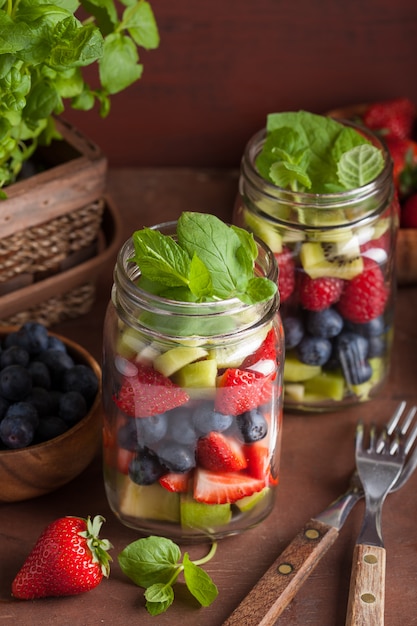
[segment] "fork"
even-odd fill
[[[364,447],[365,428],[362,422],[358,423],[356,434],[356,448],[355,453],[357,469],[364,490],[366,505],[364,519],[354,551],[347,612],[346,626],[384,626],[385,576],[386,554],[382,536],[381,521],[383,502],[401,473],[408,453],[411,449],[417,436],[417,423],[408,436],[405,436],[411,425],[416,412],[415,408],[408,413],[402,426],[397,426],[400,415],[395,414],[378,438],[375,425],[371,425],[368,449]]]
[[[351,477],[349,488],[323,511],[308,521],[282,553],[276,559],[244,599],[223,624],[223,626],[272,626],[297,593],[337,538],[348,516],[356,504],[364,495],[356,469]],[[417,446],[408,456],[402,471],[390,490],[394,492],[401,488],[411,476],[417,467]],[[392,434],[406,408],[406,401],[400,402],[386,426],[388,434]],[[410,408],[402,433],[405,433],[405,427],[417,411],[417,406]],[[382,443],[378,440],[378,448]],[[411,450],[411,445],[406,449]]]

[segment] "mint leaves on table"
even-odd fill
[[[204,558],[192,561],[186,551],[181,561],[181,550],[172,540],[162,537],[150,536],[135,541],[127,546],[118,556],[119,563],[122,570],[136,585],[145,588],[146,608],[151,615],[157,615],[166,611],[174,600],[174,593],[173,586],[182,572],[185,583],[190,592],[203,607],[209,606],[219,594],[217,588],[209,576],[200,566],[209,561],[215,554],[217,547],[216,542],[212,543],[211,549]]]
[[[337,193],[363,186],[377,177],[384,167],[384,161],[381,151],[370,143],[363,135],[353,128],[347,127],[331,118],[302,111],[270,114],[267,118],[267,136],[262,150],[256,160],[256,165],[261,176],[277,186],[294,191],[325,194],[330,193]]]
[[[229,226],[213,215],[193,212],[183,212],[177,221],[177,240],[154,229],[146,228],[135,232],[132,237],[135,253],[132,261],[136,262],[141,271],[140,285],[145,290],[169,299],[190,302],[213,302],[235,297],[247,304],[254,304],[270,299],[276,293],[277,285],[269,279],[254,275],[254,266],[257,255],[257,247],[251,233],[235,226]]]

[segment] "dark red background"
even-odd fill
[[[174,1],[150,0],[160,29],[161,42],[158,50],[140,53],[145,72],[138,83],[114,98],[109,119],[101,120],[97,112],[77,113],[68,112],[64,115],[100,145],[109,158],[111,165],[168,166],[174,165],[228,167],[238,166],[243,147],[250,135],[264,124],[266,114],[275,111],[303,109],[319,112],[347,104],[406,95],[417,102],[417,2],[413,0],[353,0],[344,3],[331,0],[248,0]]]

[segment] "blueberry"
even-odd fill
[[[37,443],[40,443],[54,438],[62,434],[68,430],[68,426],[60,417],[56,416],[47,416],[41,418],[35,432],[35,439]]]
[[[196,464],[194,447],[188,446],[176,442],[166,441],[158,448],[158,456],[161,463],[170,471],[178,473],[184,473],[194,468]]]
[[[370,336],[368,340],[368,355],[367,353],[368,358],[371,358],[383,356],[387,350],[387,345],[386,340],[384,336]]]
[[[39,415],[37,410],[35,406],[28,402],[22,402],[16,402],[10,405],[6,411],[5,418],[21,418],[26,420],[32,424],[35,429],[38,425],[39,419]]]
[[[167,434],[169,438],[179,443],[183,443],[187,445],[194,445],[197,440],[197,435],[189,412],[181,407],[178,409],[173,409],[167,413],[167,423],[168,427]]]
[[[88,366],[83,364],[78,364],[64,371],[62,391],[79,391],[85,398],[88,404],[91,404],[94,400],[98,391],[98,380],[96,375],[92,369]]]
[[[24,417],[12,416],[5,416],[3,420],[0,423],[0,439],[6,446],[12,449],[24,448],[31,444],[34,436],[35,428],[31,420]]]
[[[30,393],[32,386],[31,376],[27,369],[20,365],[11,365],[0,371],[0,393],[6,400],[17,401],[25,397]]]
[[[233,416],[223,414],[214,410],[212,403],[207,403],[198,406],[193,412],[192,417],[192,421],[195,428],[198,432],[198,434],[203,435],[207,434],[212,431],[222,432],[230,428],[233,422]]]
[[[341,334],[337,339],[337,349],[341,366],[345,377],[348,383],[352,385],[359,385],[369,380],[372,375],[372,368],[367,360],[369,340],[362,336],[352,332],[347,332]]]
[[[164,413],[153,416],[142,418],[136,418],[137,441],[143,445],[148,445],[148,446],[157,442],[164,438],[167,432],[168,424],[167,415]]]
[[[349,323],[349,327],[352,331],[365,337],[369,337],[381,335],[385,332],[386,328],[384,317],[382,315],[364,323]]]
[[[348,331],[340,334],[336,341],[336,344],[340,359],[340,353],[343,352],[348,351],[355,355],[358,360],[363,360],[367,357],[368,353],[369,342],[364,336]]]
[[[74,361],[70,355],[59,350],[53,350],[47,349],[40,353],[38,359],[45,364],[48,368],[51,378],[52,385],[56,388],[60,388],[62,387],[64,375],[66,371],[74,367]]]
[[[5,415],[7,410],[9,406],[9,402],[4,398],[0,395],[0,421],[2,420]]]
[[[285,346],[288,350],[293,348],[297,346],[300,342],[304,335],[304,327],[301,319],[297,317],[288,316],[283,318],[283,323],[285,342]]]
[[[306,324],[308,332],[312,335],[329,339],[339,335],[343,327],[343,318],[335,309],[330,308],[317,311],[309,311],[307,315],[307,322]]]
[[[32,378],[32,385],[35,387],[41,387],[45,389],[51,389],[51,377],[48,368],[44,363],[40,361],[34,360],[29,363],[28,368]]]
[[[256,409],[253,409],[237,416],[237,422],[244,441],[247,443],[252,443],[260,440],[264,438],[268,431],[268,424],[265,418],[260,411]]]
[[[27,350],[30,355],[36,355],[38,354],[47,348],[48,340],[48,331],[46,327],[39,323],[35,322],[26,322],[17,332],[9,334],[12,335],[5,340],[8,345],[17,345]]]
[[[27,367],[29,363],[30,357],[28,352],[23,348],[19,346],[14,345],[9,347],[0,354],[0,370],[10,365],[17,364],[23,367]]]
[[[57,337],[50,335],[48,335],[48,339],[46,349],[56,350],[64,352],[68,351],[67,350],[66,346],[62,340]]]
[[[60,398],[58,416],[67,424],[71,426],[79,422],[88,412],[86,400],[80,392],[76,391],[68,391],[70,392],[63,393]]]
[[[162,475],[166,473],[166,468],[162,465],[157,456],[146,448],[141,448],[129,464],[129,476],[132,481],[140,485],[150,485],[157,481]]]
[[[297,355],[300,361],[306,364],[313,365],[322,365],[326,363],[330,357],[332,350],[332,344],[328,339],[319,337],[305,336],[296,348]]]
[[[118,429],[117,436],[117,441],[119,446],[124,449],[128,450],[133,451],[137,450],[139,443],[143,443],[138,441],[138,435],[136,425],[139,419],[143,418],[134,418],[129,420],[125,424]]]
[[[25,399],[25,401],[31,403],[36,409],[40,417],[43,416],[50,415],[54,413],[54,408],[50,394],[47,390],[41,387],[32,387],[31,391]]]

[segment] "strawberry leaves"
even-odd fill
[[[200,560],[192,561],[188,553],[184,553],[181,563],[181,550],[172,540],[162,537],[151,536],[135,541],[127,546],[118,556],[119,563],[122,570],[135,584],[145,589],[146,608],[151,615],[158,615],[166,611],[174,601],[174,593],[173,586],[181,573],[183,573],[186,586],[190,592],[202,606],[208,606],[214,601],[218,594],[217,588],[209,576],[200,566],[210,560],[216,552],[217,545],[214,541],[208,554]]]

